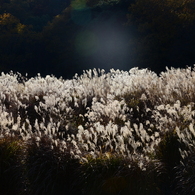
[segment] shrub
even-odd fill
[[[26,161],[26,171],[28,182],[28,194],[37,195],[46,195],[44,194],[52,195],[56,194],[61,195],[61,194],[65,195],[76,194],[74,195],[80,194],[79,184],[77,180],[76,170],[79,168],[80,164],[78,160],[71,157],[70,152],[64,152],[60,151],[60,147],[56,146],[52,149],[52,141],[47,137],[43,137],[38,141],[34,137],[28,144],[27,154]]]
[[[181,195],[188,194],[194,194],[195,192],[194,184],[195,182],[195,155],[194,151],[193,151],[189,153],[188,157],[184,158],[186,159],[175,168],[176,174],[174,181],[175,181],[175,194]]]
[[[25,188],[26,188],[24,180],[24,149],[22,141],[18,139],[15,137],[5,137],[1,139],[0,140],[0,194],[8,195],[12,195],[14,194],[18,195],[23,193]]]
[[[125,158],[117,154],[108,153],[99,156],[95,159],[89,156],[86,157],[86,162],[82,163],[81,170],[81,175],[83,183],[84,183],[83,194],[111,195],[120,194],[126,195],[130,193],[133,195],[140,194],[162,194],[159,184],[161,179],[163,175],[162,166],[156,161],[150,161],[146,159],[142,158],[138,156],[135,156],[131,158]]]

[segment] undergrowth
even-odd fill
[[[0,194],[33,195],[58,194],[109,195],[146,194],[173,195],[194,194],[194,186],[195,180],[194,176],[195,116],[195,69],[191,68],[181,69],[169,69],[158,76],[154,72],[144,69],[133,68],[129,71],[110,70],[107,74],[102,70],[85,70],[81,76],[76,75],[72,80],[65,80],[48,75],[44,78],[39,75],[31,79],[24,78],[19,74],[0,74],[0,177],[1,181],[0,188]]]

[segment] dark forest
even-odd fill
[[[81,74],[83,70],[94,68],[104,69],[108,72],[111,68],[123,70],[128,70],[133,67],[148,68],[158,73],[165,70],[165,67],[179,67],[192,66],[195,62],[195,1],[193,0],[186,1],[180,0],[121,0],[15,0],[0,0],[0,72],[7,72],[13,71],[34,76],[38,73],[45,75],[52,74],[58,77],[68,78],[72,78],[76,73]]]

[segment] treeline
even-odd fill
[[[144,65],[148,66],[154,70],[162,70],[166,66],[182,67],[186,65],[192,66],[195,62],[195,32],[195,0],[189,0],[188,1],[182,0],[167,0],[163,1],[157,0],[137,0],[136,3],[132,4],[129,9],[130,13],[128,18],[130,23],[136,24],[138,35],[138,39],[137,43],[142,45],[139,54],[139,58]]]
[[[92,68],[103,68],[107,70],[111,68],[127,70],[135,66],[150,68],[157,72],[164,70],[164,66],[173,66],[178,67],[187,65],[191,65],[195,63],[195,36],[194,31],[195,15],[194,11],[195,7],[195,1],[173,0],[158,1],[154,0],[81,0],[0,0],[0,71],[8,72],[11,70],[20,72],[24,74],[28,72],[30,76],[34,76],[39,72],[43,75],[52,74],[66,78],[70,78],[76,73],[82,73],[82,70]]]

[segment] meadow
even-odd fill
[[[116,70],[112,69],[107,73],[103,70],[96,69],[84,71],[82,75],[75,75],[72,79],[66,80],[50,75],[43,77],[39,74],[32,78],[27,78],[18,73],[1,73],[0,82],[0,194],[9,195],[78,195],[166,195],[183,195],[195,193],[195,152],[194,148],[195,144],[195,68],[187,67],[183,69],[170,68],[158,75],[147,69],[132,68],[128,71]]]

